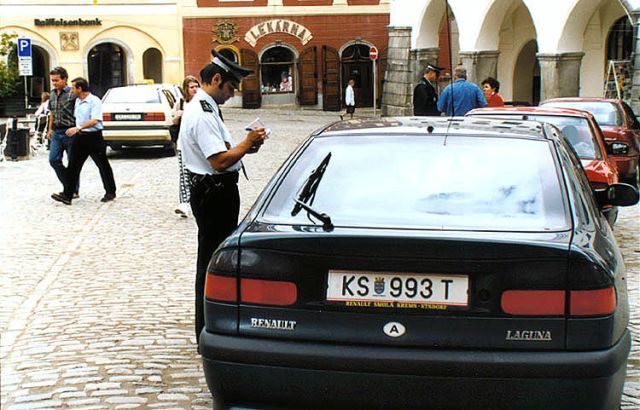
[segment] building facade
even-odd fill
[[[622,97],[633,102],[638,99],[639,67],[631,61],[636,42],[633,26],[637,26],[638,1],[622,0],[472,0],[391,0],[389,36],[388,66],[382,112],[388,115],[409,115],[411,111],[411,97],[413,86],[421,75],[420,70],[428,63],[439,63],[449,67],[461,64],[467,68],[470,80],[478,82],[489,76],[499,79],[501,85],[500,91],[505,100],[534,104],[547,98],[566,96],[603,96],[613,62],[619,87],[628,90]]]
[[[30,99],[37,100],[41,91],[50,91],[49,70],[58,65],[66,68],[71,78],[82,76],[88,78],[94,93],[100,96],[111,87],[152,81],[159,82],[179,83],[182,78],[182,44],[177,0],[132,0],[125,4],[118,0],[95,0],[94,4],[86,0],[66,0],[64,4],[30,0],[1,0],[0,33],[15,34],[32,40],[33,75],[28,77],[27,92]],[[7,58],[16,58],[14,53]]]
[[[381,98],[388,39],[387,28],[389,21],[388,0],[238,0],[234,1],[214,0],[185,0],[181,11],[183,29],[185,74],[195,75],[211,58],[210,49],[215,48],[237,63],[252,68],[256,74],[244,80],[236,97],[226,104],[250,108],[290,104],[336,111],[341,109],[344,89],[349,78],[356,80],[356,101],[359,106],[373,106],[375,94],[379,102]],[[379,56],[375,66],[369,56],[372,46],[378,48]]]

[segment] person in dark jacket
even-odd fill
[[[425,69],[423,78],[419,82],[414,89],[413,98],[414,116],[440,116],[440,113],[437,108],[438,92],[437,84],[440,73],[443,69],[429,63]]]

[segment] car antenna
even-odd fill
[[[450,68],[453,72],[453,60],[451,38],[451,27],[450,20],[449,7],[448,0],[444,0],[445,2],[445,11],[447,34],[447,38]],[[450,74],[451,98],[450,100],[451,118],[454,117],[454,87],[453,74],[451,71]],[[449,133],[449,129],[452,121],[447,121],[447,128],[444,141],[444,145],[446,145],[447,139]]]

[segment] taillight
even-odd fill
[[[102,120],[103,122],[108,121],[112,121],[112,114],[110,113],[103,113],[102,116]]]
[[[570,316],[598,316],[609,315],[615,311],[617,302],[615,290],[612,286],[607,288],[594,290],[574,290],[570,291]]]
[[[152,112],[150,113],[144,113],[144,121],[164,121],[165,119],[165,114],[162,112]]]
[[[241,301],[247,303],[251,303],[267,305],[281,306],[292,305],[297,299],[297,289],[295,284],[291,282],[266,280],[248,279],[241,279]]]
[[[561,290],[508,290],[502,293],[501,302],[501,306],[503,311],[508,314],[514,315],[533,316],[533,315],[552,316],[563,315],[565,311],[565,291]]]
[[[240,279],[241,293],[241,302],[246,303],[277,306],[285,306],[293,304],[297,299],[297,288],[295,284],[291,282],[270,280],[246,279]],[[224,302],[237,302],[237,279],[234,277],[224,276],[208,273],[205,282],[205,297],[210,300]]]
[[[501,306],[504,312],[511,315],[530,316],[548,316],[563,315],[565,311],[565,302],[566,292],[562,290],[507,290],[502,293]],[[617,305],[615,288],[609,287],[604,289],[590,290],[573,290],[569,292],[569,310],[568,315],[572,317],[587,316],[604,316],[612,314],[615,310]]]
[[[228,302],[237,302],[237,287],[236,285],[237,281],[235,277],[229,277],[211,274],[207,274],[205,281],[205,297],[210,300]]]

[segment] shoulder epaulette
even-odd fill
[[[214,113],[213,108],[208,102],[204,100],[200,100],[200,103],[202,107],[203,111]]]

